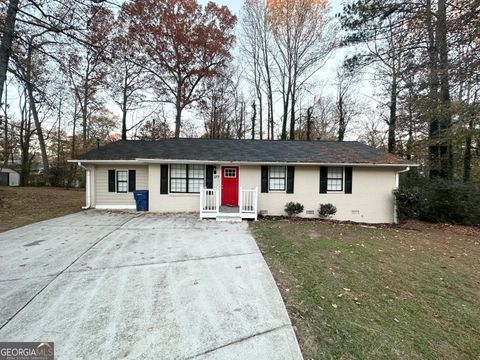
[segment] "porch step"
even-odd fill
[[[242,222],[242,218],[241,214],[237,213],[221,213],[216,216],[216,221],[221,222]]]

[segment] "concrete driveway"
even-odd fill
[[[55,341],[56,359],[256,359],[302,359],[292,327],[274,280],[245,223],[232,224],[198,220],[194,218],[88,211],[31,225],[0,234],[0,341]]]

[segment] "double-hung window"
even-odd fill
[[[116,173],[117,186],[116,188],[118,193],[127,193],[128,191],[128,171],[126,170],[118,170]]]
[[[286,167],[284,166],[270,166],[269,169],[269,191],[285,191],[286,177]]]
[[[171,164],[170,169],[170,193],[200,193],[200,191],[204,185],[205,174],[204,165]]]
[[[327,191],[343,191],[343,168],[341,167],[328,167],[327,184]]]

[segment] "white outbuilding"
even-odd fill
[[[19,186],[20,184],[20,174],[16,171],[12,169],[4,167],[0,167],[0,186]]]

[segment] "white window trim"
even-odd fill
[[[287,187],[287,166],[271,165],[272,166],[268,166],[268,192],[271,193],[286,193]],[[284,167],[285,171],[284,180],[284,189],[282,190],[274,190],[270,189],[270,168],[273,167]]]
[[[328,187],[328,181],[329,179],[327,171],[327,194],[344,194],[345,192],[345,167],[341,166],[332,166],[327,168],[341,168],[342,170],[342,190],[329,190]]]
[[[171,165],[185,165],[186,167],[186,179],[187,183],[186,185],[188,190],[188,165],[203,165],[203,187],[205,187],[206,175],[206,165],[204,164],[188,163],[179,163],[177,164],[169,164],[168,175],[168,195],[175,196],[185,197],[192,196],[200,196],[201,191],[199,192],[172,192],[171,189],[171,176],[172,172],[171,169]]]
[[[115,192],[118,194],[128,194],[129,192],[129,170],[127,169],[115,169]],[[119,192],[118,189],[118,172],[126,172],[127,174],[127,182],[126,180],[127,187],[127,191],[125,192]]]

